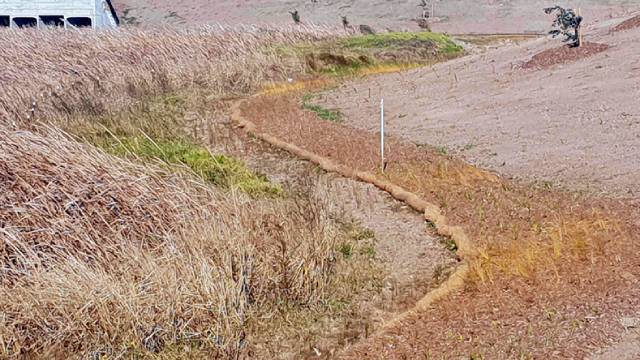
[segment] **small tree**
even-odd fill
[[[348,20],[347,16],[342,16],[342,23],[345,30],[349,29],[351,27],[350,24],[349,20]]]
[[[301,19],[298,10],[294,10],[293,12],[288,12],[290,13],[295,24],[299,24],[301,23]]]
[[[545,8],[544,10],[546,14],[556,13],[556,18],[553,23],[554,28],[548,33],[554,37],[554,38],[561,35],[565,36],[564,42],[571,42],[570,46],[575,47],[581,46],[580,29],[583,18],[575,13],[572,9],[565,9],[559,6],[555,6],[553,7]]]

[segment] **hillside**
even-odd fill
[[[418,29],[415,20],[422,12],[418,0],[405,1],[401,0],[319,0],[314,3],[309,0],[256,0],[252,1],[214,0],[177,1],[167,0],[116,0],[115,2],[121,16],[125,22],[156,25],[173,24],[179,25],[219,23],[228,24],[287,24],[291,22],[291,17],[287,12],[298,9],[304,22],[326,23],[341,26],[340,16],[347,16],[353,25],[368,24],[380,30],[391,29],[397,30]],[[496,0],[443,0],[436,3],[435,21],[432,26],[437,31],[453,33],[514,33],[547,31],[550,21],[542,11],[543,7],[557,4],[557,1]],[[576,8],[581,7],[584,15],[591,21],[604,20],[623,15],[634,6],[640,6],[640,0],[574,0],[567,3]]]
[[[427,69],[418,69],[408,73],[387,75],[352,83],[340,90],[326,95],[326,106],[340,109],[350,125],[373,131],[377,126],[371,119],[376,117],[378,96],[385,97],[389,114],[388,130],[393,134],[420,144],[434,145],[461,156],[477,165],[511,177],[537,181],[548,186],[565,186],[625,197],[640,197],[640,174],[636,171],[640,166],[640,104],[637,100],[640,95],[640,61],[633,55],[640,52],[640,28],[611,32],[618,21],[605,26],[595,27],[584,37],[586,41],[611,47],[590,57],[565,63],[555,54],[544,61],[559,60],[559,64],[529,69],[522,67],[535,56],[560,47],[561,42],[554,39],[538,39],[515,46],[496,48]],[[368,98],[368,89],[375,89],[376,98]]]
[[[550,20],[539,10],[543,1],[440,1],[438,29],[454,32],[517,32],[521,34],[480,35],[401,31],[362,35],[314,24],[293,25],[286,10],[297,6],[305,20],[333,22],[345,11],[354,23],[369,23],[382,30],[410,28],[417,5],[406,2],[322,1],[129,1],[116,2],[127,25],[111,32],[88,29],[0,29],[0,176],[0,358],[5,359],[219,359],[583,359],[614,360],[640,357],[640,187],[639,54],[640,15],[628,1],[581,1],[588,19],[582,48],[569,48],[558,40],[521,32],[544,30]],[[381,99],[385,101],[386,136],[382,150],[379,127]],[[202,26],[220,21],[229,26]]]

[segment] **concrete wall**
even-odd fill
[[[111,12],[108,4],[106,0],[0,0],[0,17],[5,16],[9,16],[11,20],[10,23],[11,27],[16,27],[20,25],[20,18],[32,18],[37,20],[37,24],[40,28],[45,25],[42,16],[63,16],[65,27],[69,27],[73,22],[73,18],[90,19],[92,28],[116,27],[117,23]],[[18,21],[14,20],[18,17]]]

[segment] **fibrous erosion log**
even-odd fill
[[[548,33],[554,37],[562,35],[565,36],[564,42],[570,42],[571,47],[577,47],[581,46],[580,29],[583,18],[575,13],[573,9],[565,9],[559,6],[552,7],[546,8],[544,10],[546,14],[556,13],[556,18],[553,23],[554,28]]]

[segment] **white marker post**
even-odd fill
[[[385,143],[384,134],[384,99],[381,99],[380,109],[381,118],[380,116],[381,122],[381,130],[380,134],[381,148],[381,169],[382,173],[384,173],[385,167],[385,158],[384,147]]]

